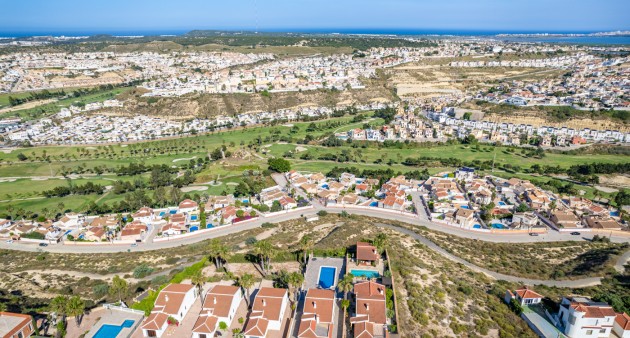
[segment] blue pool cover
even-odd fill
[[[329,289],[334,287],[336,268],[332,267],[320,267],[320,270],[318,286],[325,289]]]

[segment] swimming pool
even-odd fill
[[[377,271],[371,270],[351,270],[351,274],[356,277],[366,277],[371,279],[380,277],[380,275]]]
[[[610,211],[609,214],[610,216],[614,216],[616,217],[620,215],[619,211]]]
[[[369,206],[372,207],[378,207],[378,202],[376,201],[374,201],[370,203]]]
[[[325,289],[330,289],[335,287],[335,281],[336,269],[337,268],[333,267],[322,266],[320,269],[318,281],[318,286]]]
[[[171,210],[170,209],[169,214],[173,215],[177,213],[177,210]]]
[[[466,205],[462,205],[461,208],[466,209],[470,209],[470,207]]]
[[[321,187],[324,189],[329,189],[329,185],[327,184],[323,184]]]
[[[197,219],[197,215],[191,215],[191,221],[196,221]]]
[[[505,202],[499,201],[498,204],[500,206],[505,206],[506,205]]]
[[[480,229],[481,227],[481,225],[479,224],[474,224],[473,227],[475,229]]]
[[[249,200],[248,199],[244,199],[243,198],[242,203],[248,204],[249,202]]]
[[[190,232],[193,232],[199,230],[198,226],[191,226],[189,229]]]
[[[163,217],[165,214],[165,212],[163,211],[159,213],[159,217]]]
[[[499,229],[505,229],[505,226],[503,224],[499,223],[492,223],[491,226],[492,228]]]
[[[93,337],[96,338],[116,338],[123,328],[129,328],[133,326],[135,320],[126,320],[120,325],[103,324]]]

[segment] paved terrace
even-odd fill
[[[335,277],[334,286],[336,286],[338,281],[344,276],[345,272],[345,260],[341,258],[330,258],[314,257],[310,257],[307,266],[304,283],[304,289],[319,288],[319,275],[321,267],[332,267],[336,268],[336,273]]]
[[[93,326],[85,337],[90,338],[94,337],[95,335],[102,326],[106,324],[113,325],[121,325],[126,320],[133,320],[134,322],[131,327],[123,327],[117,337],[129,337],[137,327],[139,327],[144,317],[143,312],[113,306],[112,307],[106,308],[99,312],[100,318],[97,323]],[[137,329],[141,332],[141,329]]]

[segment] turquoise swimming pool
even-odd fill
[[[98,330],[94,336],[94,338],[116,338],[123,328],[129,328],[133,326],[135,320],[125,320],[122,324],[118,325],[105,324]]]
[[[351,274],[356,277],[364,277],[369,278],[371,279],[380,277],[380,275],[377,271],[371,270],[351,270]]]

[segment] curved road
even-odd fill
[[[396,231],[408,235],[417,240],[439,254],[448,259],[461,264],[475,271],[483,273],[497,280],[505,280],[511,282],[521,283],[527,285],[543,285],[553,287],[562,287],[575,288],[600,285],[602,277],[593,277],[574,280],[541,280],[524,278],[498,273],[475,265],[461,258],[451,254],[425,237],[415,232],[405,228],[381,223],[375,225],[376,226]],[[618,263],[622,261],[623,257],[620,257]],[[625,261],[629,258],[625,256]]]

